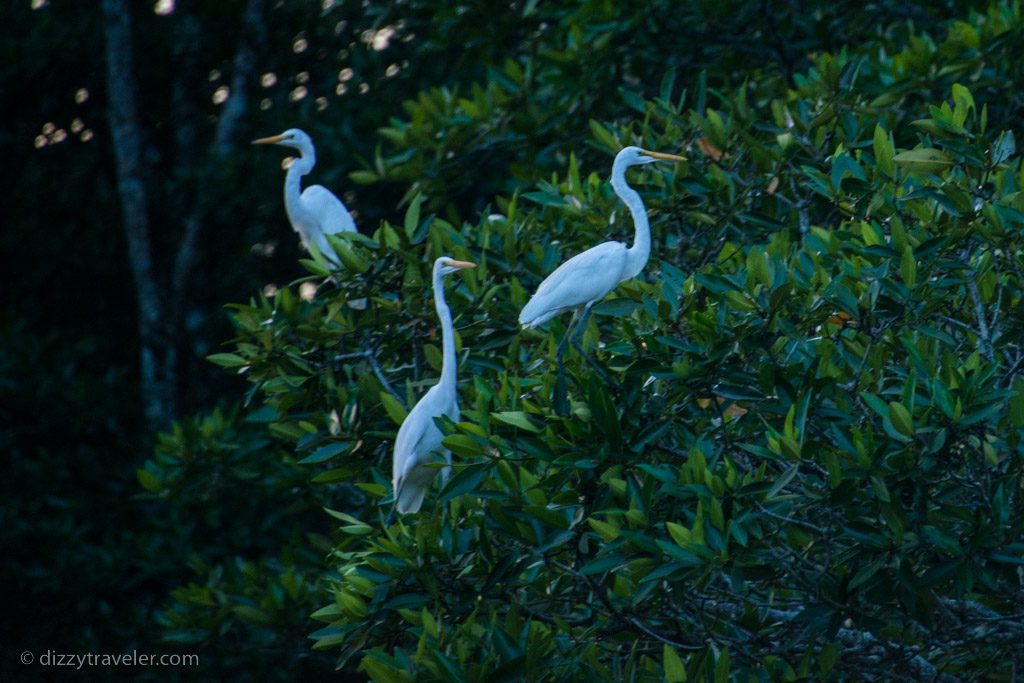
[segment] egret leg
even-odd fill
[[[591,313],[591,308],[587,307],[580,319],[571,337],[570,342],[577,351],[598,374],[606,385],[614,386],[606,372],[597,363],[582,347],[579,339],[582,333],[587,327]]]
[[[396,508],[393,506],[385,522],[385,526],[388,527],[392,525],[395,521],[396,517]]]
[[[556,414],[563,417],[568,415],[569,411],[569,406],[567,398],[567,392],[564,363],[563,360],[566,345],[573,333],[577,325],[579,314],[579,309],[575,310],[565,333],[556,350],[556,362],[557,370],[555,386],[553,398],[553,404]]]

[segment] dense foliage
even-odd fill
[[[340,648],[340,664],[357,665],[374,680],[623,679],[843,676],[875,678],[1011,677],[1020,660],[1024,528],[1020,429],[1024,426],[1020,300],[1021,163],[1008,125],[1014,111],[997,88],[1019,29],[1018,8],[997,6],[953,27],[940,43],[919,36],[895,54],[876,48],[821,56],[789,86],[775,76],[716,91],[668,72],[654,98],[623,94],[632,115],[590,125],[589,144],[608,158],[624,143],[671,151],[687,148],[692,161],[669,170],[632,172],[653,217],[655,252],[645,273],[598,306],[584,340],[612,379],[607,385],[577,356],[570,363],[572,412],[559,418],[552,407],[552,355],[566,320],[540,332],[518,332],[515,315],[539,280],[561,260],[609,236],[630,233],[621,205],[597,172],[583,173],[572,155],[564,171],[460,226],[423,211],[415,195],[401,225],[382,224],[371,236],[337,242],[346,267],[337,290],[325,282],[314,299],[293,287],[232,310],[239,337],[232,352],[211,357],[250,380],[261,416],[324,487],[327,511],[340,521],[331,602],[313,615],[327,625],[314,634],[317,648]],[[431,496],[425,510],[388,527],[390,447],[406,409],[436,378],[441,357],[427,279],[429,262],[442,253],[480,263],[449,293],[460,340],[462,423],[443,425],[456,460],[454,477]],[[329,273],[318,256],[305,262],[316,283]],[[365,312],[344,303],[364,295],[372,301]],[[416,135],[391,139],[423,152]]]
[[[810,678],[1011,678],[1023,665],[1021,430],[1024,425],[1021,334],[1021,165],[1012,131],[1020,117],[1021,23],[1019,3],[931,3],[888,9],[862,3],[517,3],[497,14],[488,2],[295,2],[269,8],[260,88],[253,94],[240,139],[301,125],[315,137],[320,161],[314,176],[354,206],[363,235],[338,244],[345,268],[332,283],[322,257],[298,254],[282,213],[277,158],[236,149],[223,163],[177,155],[185,119],[202,142],[222,112],[209,100],[182,110],[170,82],[207,99],[232,77],[230,50],[243,3],[180,2],[174,15],[140,17],[135,32],[152,56],[142,64],[150,172],[165,262],[199,185],[211,207],[180,338],[182,406],[188,411],[226,394],[232,408],[178,421],[149,455],[138,408],[133,339],[109,160],[95,142],[49,143],[12,183],[14,230],[2,242],[14,268],[3,320],[3,444],[12,461],[2,513],[8,590],[18,594],[0,673],[26,648],[199,651],[204,673],[323,677],[333,665],[379,680]],[[571,416],[552,410],[553,352],[569,317],[520,333],[515,315],[541,279],[561,261],[605,239],[632,239],[628,215],[605,181],[613,154],[626,143],[687,155],[690,162],[629,172],[651,212],[655,250],[645,272],[598,306],[583,342],[612,379],[608,384],[578,355],[569,356]],[[429,263],[440,253],[476,261],[477,270],[450,278],[448,295],[459,334],[462,423],[443,425],[456,460],[453,479],[429,493],[424,510],[390,526],[390,448],[403,414],[438,376],[440,340],[429,290]],[[48,92],[10,88],[35,108],[11,129],[26,140],[85,84],[93,95],[73,112],[103,136],[104,90],[93,79],[95,18],[86,6],[51,7],[10,23],[25,39],[5,42],[18,65],[50,44],[62,43],[58,80]],[[264,292],[229,310],[236,337],[228,347],[214,306]],[[49,178],[64,179],[44,207],[29,189]],[[210,357],[242,379],[218,379],[201,357]],[[301,257],[309,277],[283,286]],[[20,83],[21,68],[3,66],[3,83]],[[60,288],[35,262],[62,269]],[[183,42],[198,25],[200,47]],[[365,312],[345,302],[367,296]]]

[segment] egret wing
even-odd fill
[[[436,468],[423,465],[432,461],[431,452],[443,451],[450,464],[450,456],[442,445],[443,435],[434,422],[434,418],[443,415],[458,419],[458,409],[435,386],[425,394],[409,414],[400,428],[395,442],[393,468],[393,484],[400,512],[415,512],[421,505],[424,494],[437,472]],[[447,478],[447,466],[443,471],[443,478]]]
[[[520,322],[524,324],[539,324],[558,312],[594,302],[606,296],[620,281],[625,267],[627,248],[623,243],[611,241],[600,244],[571,258],[561,265],[543,281],[520,315]]]
[[[306,208],[317,216],[320,228],[324,234],[334,234],[340,232],[353,232],[357,230],[355,223],[345,206],[331,191],[320,185],[311,185],[303,191],[301,197]]]

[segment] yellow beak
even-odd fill
[[[463,261],[455,261],[453,260],[448,262],[448,266],[461,269],[475,268],[477,264],[471,262]]]
[[[253,140],[251,144],[257,144],[261,145],[270,144],[274,144],[280,142],[285,139],[285,135],[277,135],[275,136],[267,137]]]
[[[681,156],[653,151],[643,150],[643,154],[658,160],[671,161],[686,161],[686,158]]]

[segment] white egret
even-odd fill
[[[446,480],[450,471],[451,453],[442,447],[443,435],[435,423],[434,418],[444,416],[458,422],[459,416],[456,388],[457,364],[452,316],[444,295],[444,277],[458,270],[475,267],[474,263],[454,260],[444,255],[435,261],[433,268],[433,287],[436,311],[441,324],[443,351],[441,378],[416,404],[401,425],[395,443],[393,461],[393,486],[397,512],[404,514],[418,511],[438,468],[428,465],[436,460],[432,453],[440,453],[447,464],[443,469],[442,479]]]
[[[310,173],[316,162],[314,147],[310,137],[300,129],[290,129],[279,135],[254,140],[252,144],[274,144],[299,150],[300,156],[289,167],[285,179],[284,192],[286,212],[294,230],[299,234],[303,246],[308,250],[310,242],[315,242],[321,253],[335,265],[340,265],[337,257],[324,235],[357,231],[355,223],[344,205],[331,191],[320,185],[312,185],[301,191],[301,177]]]
[[[585,329],[593,304],[601,300],[621,282],[633,278],[643,270],[649,258],[651,245],[648,216],[640,195],[626,183],[625,173],[629,167],[659,161],[685,161],[681,156],[650,151],[630,145],[622,149],[614,159],[611,182],[614,190],[627,206],[634,220],[635,234],[633,245],[629,248],[622,242],[608,241],[587,250],[569,259],[543,280],[532,297],[519,314],[519,323],[525,328],[536,327],[563,312],[573,309],[573,317],[557,349],[558,377],[556,381],[556,403],[564,403],[564,372],[562,358],[567,340],[571,341],[584,358],[600,371],[577,344],[576,333]]]

